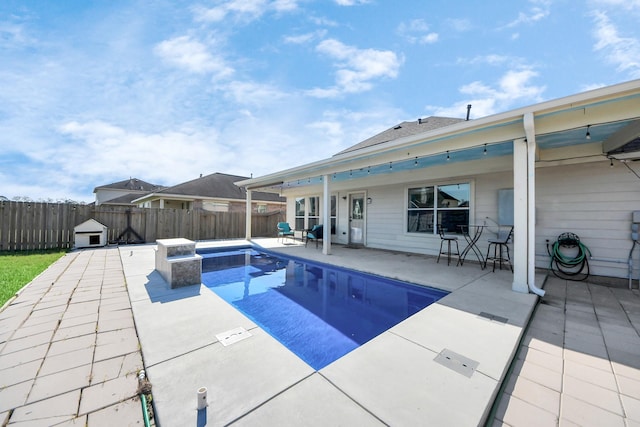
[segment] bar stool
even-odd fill
[[[439,226],[439,233],[441,238],[441,242],[440,249],[437,260],[437,263],[439,263],[440,257],[443,254],[447,254],[447,265],[450,265],[451,256],[454,255],[460,257],[458,242],[458,236],[447,235],[445,234],[446,230]],[[456,252],[452,254],[451,250],[452,246],[452,243],[455,243]],[[446,241],[447,245],[447,250],[443,252],[443,246]]]
[[[498,236],[494,239],[488,239],[489,244],[487,250],[486,263],[493,260],[493,273],[495,270],[496,262],[498,262],[501,270],[503,263],[508,264],[513,273],[513,267],[510,261],[508,242],[510,239],[513,232],[513,225],[507,230],[498,230]],[[493,257],[488,256],[493,246]]]

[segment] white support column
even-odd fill
[[[246,194],[246,214],[245,218],[246,222],[246,229],[245,236],[246,240],[251,240],[252,216],[252,191],[247,189]]]
[[[330,175],[323,175],[323,205],[322,209],[323,225],[323,254],[328,256],[331,252],[331,209],[330,211],[331,204]]]
[[[545,296],[545,291],[537,287],[535,280],[535,240],[536,226],[535,195],[536,191],[535,168],[535,163],[537,152],[537,145],[535,135],[535,122],[533,113],[530,112],[525,114],[523,118],[527,147],[527,180],[528,184],[527,195],[528,196],[527,203],[528,208],[527,223],[527,284],[530,291],[541,297]]]
[[[526,140],[522,138],[513,141],[513,170],[514,192],[514,220],[513,249],[513,259],[514,273],[513,277],[512,290],[516,292],[528,293],[528,225],[528,153]]]
[[[161,198],[159,201],[159,207],[160,209],[164,209],[164,199]]]

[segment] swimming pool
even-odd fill
[[[202,257],[202,283],[235,307],[315,369],[319,370],[403,320],[448,294],[444,291],[299,259],[285,257],[279,254],[258,251],[253,248],[234,248],[222,250],[197,250]]]

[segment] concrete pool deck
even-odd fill
[[[436,264],[434,257],[335,246],[331,256],[323,256],[320,250],[295,243],[280,244],[274,239],[256,239],[254,243],[287,254],[357,269],[453,291],[448,296],[318,372],[314,370],[203,285],[171,290],[154,270],[154,245],[126,246],[78,251],[66,255],[33,281],[0,311],[0,425],[142,425],[135,373],[144,366],[151,381],[157,424],[163,427],[190,425],[417,425],[477,425],[487,418],[490,425],[640,425],[640,297],[639,292],[549,278],[544,303],[538,305],[527,329],[537,297],[511,292],[511,273],[484,271],[472,262],[460,267]],[[243,326],[252,336],[224,347],[215,335]],[[196,411],[196,390],[206,385],[209,405],[205,411]],[[444,348],[452,352],[444,365],[434,360]],[[456,359],[476,368],[463,374]],[[240,241],[211,243],[237,246]],[[491,414],[496,395],[502,397]],[[507,371],[514,356],[513,373]]]
[[[333,255],[326,257],[317,248],[293,243],[279,244],[273,239],[255,239],[255,244],[286,254],[343,266],[451,291],[449,295],[317,372],[203,285],[171,290],[154,270],[153,246],[122,248],[122,260],[148,377],[153,385],[153,396],[160,424],[167,426],[192,425],[206,416],[207,425],[412,425],[428,420],[431,425],[477,425],[486,419],[537,300],[536,296],[511,292],[511,272],[483,270],[471,261],[460,267],[436,264],[436,258],[363,249],[333,248]],[[215,336],[239,327],[249,331],[252,337],[224,347]],[[196,390],[203,386],[208,388],[209,405],[205,413],[196,411]],[[442,364],[435,360],[444,349],[452,355]],[[462,373],[463,365],[475,369]]]

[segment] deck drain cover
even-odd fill
[[[482,312],[478,315],[481,317],[489,319],[489,320],[507,324],[506,323],[508,322],[508,318],[503,317],[489,313],[485,312]]]
[[[244,339],[248,338],[252,335],[242,327],[236,328],[216,335],[216,337],[220,343],[224,346],[228,346]]]
[[[479,364],[479,363],[447,349],[443,349],[433,360],[459,373],[468,377],[471,377]]]

